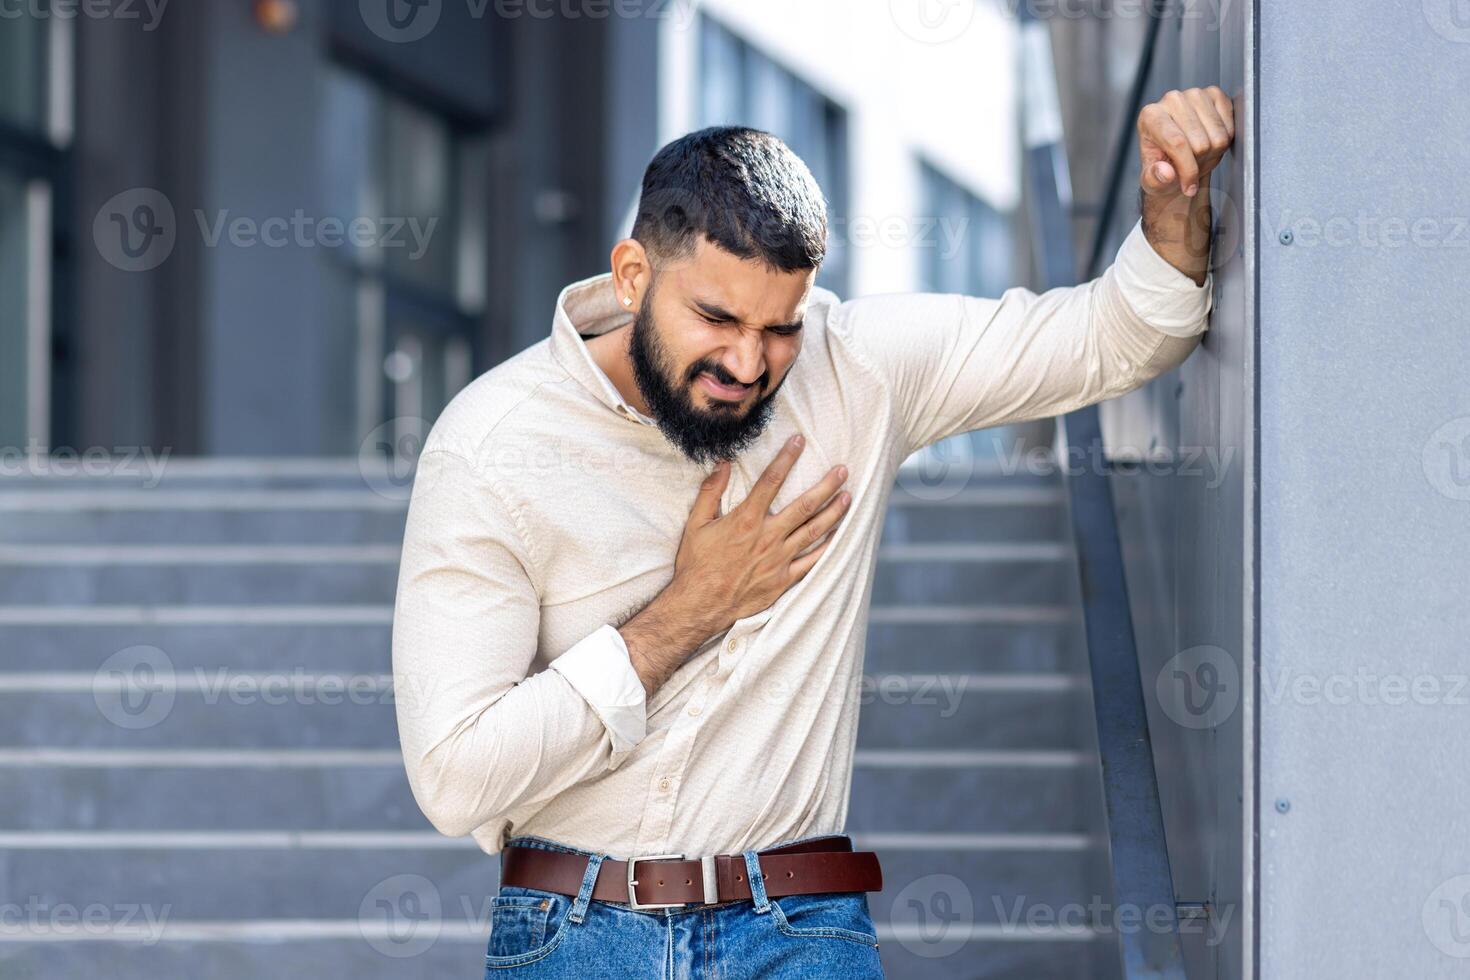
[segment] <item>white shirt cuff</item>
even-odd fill
[[[1178,337],[1194,336],[1207,328],[1207,316],[1212,307],[1213,291],[1213,275],[1208,271],[1203,285],[1198,285],[1157,253],[1144,234],[1140,218],[1119,248],[1114,265],[1115,278],[1125,301],[1141,319],[1159,331]]]
[[[605,725],[611,738],[614,757],[623,756],[647,735],[646,691],[632,664],[625,642],[618,631],[609,624],[605,624],[549,663],[589,704]]]

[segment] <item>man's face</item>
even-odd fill
[[[701,239],[692,257],[662,267],[635,315],[630,346],[636,383],[661,431],[690,459],[701,464],[734,457],[754,441],[769,421],[774,397],[799,352],[802,341],[801,324],[815,271],[779,272],[756,260],[743,260]]]

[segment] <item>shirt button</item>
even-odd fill
[[[697,717],[700,715],[701,711],[700,707],[696,705],[691,705],[687,710],[688,715],[692,717]]]
[[[658,786],[661,791],[668,791],[670,784],[670,780],[666,777],[660,779]]]
[[[738,648],[740,641],[737,639],[731,639],[727,641],[726,648],[730,651],[734,651]]]

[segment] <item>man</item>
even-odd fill
[[[563,289],[550,336],[475,380],[441,415],[422,452],[404,542],[393,642],[400,738],[414,795],[435,827],[503,855],[486,964],[539,976],[882,976],[865,892],[882,888],[876,855],[853,852],[845,827],[866,623],[880,524],[899,463],[920,447],[972,429],[1056,415],[1133,389],[1180,363],[1197,344],[1210,308],[1208,179],[1234,136],[1231,102],[1215,87],[1172,93],[1139,115],[1143,217],[1099,280],[1041,294],[1013,288],[998,299],[924,294],[841,300],[812,283],[825,251],[825,201],[806,167],[775,137],[745,128],[703,129],[663,147],[647,168],[633,234],[611,249],[611,271]]]

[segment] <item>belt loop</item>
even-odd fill
[[[742,852],[745,862],[755,912],[764,913],[771,907],[765,890],[763,873],[760,868],[758,854],[754,849]]]
[[[589,857],[587,868],[578,893],[574,901],[568,917],[571,922],[579,924],[583,921],[604,859],[604,855],[594,854]]]

